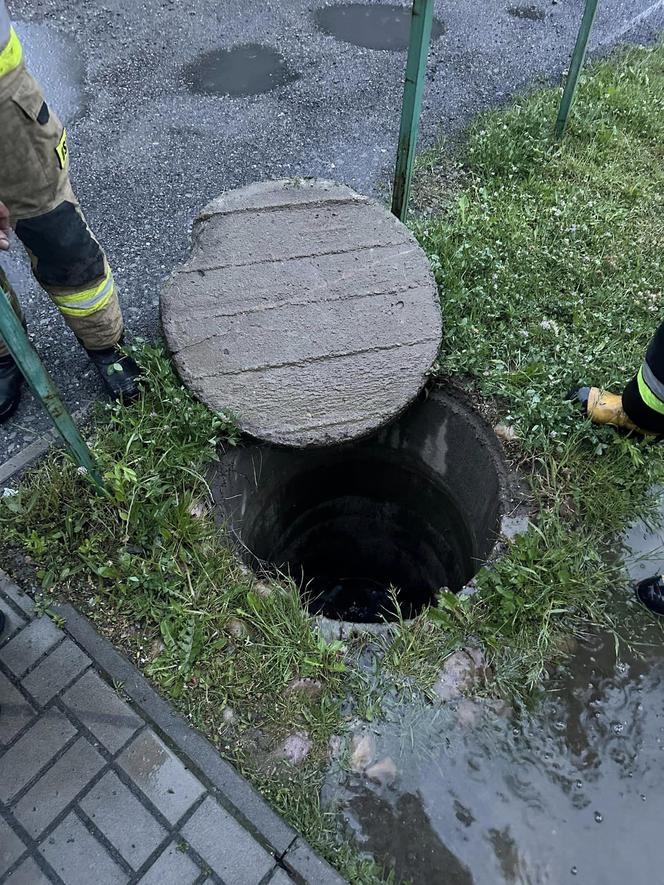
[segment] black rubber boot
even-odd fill
[[[659,616],[664,616],[664,576],[658,575],[640,581],[636,586],[635,591],[638,598],[650,611]]]
[[[139,387],[140,369],[136,363],[131,357],[124,355],[115,347],[99,350],[85,349],[100,375],[107,392],[112,399],[125,403],[129,403],[138,398],[140,391]],[[122,340],[118,344],[122,344]]]
[[[11,356],[0,357],[0,424],[8,420],[15,412],[20,402],[23,377],[20,371]]]

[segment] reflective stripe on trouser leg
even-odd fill
[[[77,203],[66,200],[49,212],[35,218],[24,219],[17,223],[16,231],[30,255],[34,274],[38,282],[49,294],[62,313],[66,322],[85,346],[90,349],[105,349],[116,344],[122,333],[123,323],[112,272],[98,243],[92,234]]]
[[[10,30],[9,42],[0,50],[0,77],[3,77],[18,68],[22,61],[23,53],[20,41],[13,27]]]
[[[2,268],[0,266],[0,285],[4,291],[8,294],[13,308],[19,318],[23,321],[23,317],[21,307],[15,292]],[[6,356],[8,351],[0,335],[0,357]]]
[[[664,322],[659,327],[649,346],[643,363],[637,374],[629,383],[623,392],[623,408],[631,420],[641,428],[659,434],[664,433]]]

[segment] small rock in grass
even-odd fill
[[[479,677],[484,677],[487,667],[485,656],[481,649],[477,647],[469,647],[462,650],[470,657],[474,664]]]
[[[222,719],[225,724],[231,724],[235,721],[236,717],[234,710],[230,706],[226,706],[222,712]]]
[[[294,678],[286,689],[290,693],[297,692],[310,698],[315,699],[319,697],[323,690],[323,685],[318,681],[307,677],[302,678]]]
[[[562,655],[567,656],[574,654],[578,650],[579,644],[577,639],[571,635],[567,635],[565,636],[561,636],[556,642],[556,648]]]
[[[263,581],[256,581],[254,584],[253,589],[258,595],[264,598],[271,596],[273,592],[273,588],[267,583]]]
[[[388,786],[393,783],[397,775],[397,769],[396,765],[391,757],[385,757],[365,769],[365,775],[368,779],[381,786]]]
[[[437,681],[433,687],[433,690],[441,700],[445,701],[460,697],[464,692],[469,690],[485,676],[486,664],[482,653],[480,649],[457,650],[445,660]]]
[[[360,773],[366,769],[370,764],[375,756],[376,746],[375,738],[370,734],[355,733],[351,741],[350,766],[353,771]]]
[[[312,744],[306,732],[301,731],[289,736],[282,744],[280,754],[294,765],[300,764],[307,756],[312,748]]]
[[[517,439],[517,435],[513,426],[500,423],[494,427],[494,431],[499,438],[505,442],[512,442]]]
[[[228,632],[234,639],[239,640],[246,638],[248,635],[248,631],[244,622],[237,618],[231,617],[226,624],[226,628]]]
[[[189,508],[189,512],[192,517],[196,519],[201,519],[207,514],[208,510],[206,502],[199,500],[194,500]]]
[[[151,644],[148,657],[153,660],[160,656],[165,650],[165,646],[163,642],[159,639],[155,639]]]

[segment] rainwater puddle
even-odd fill
[[[291,71],[279,53],[273,48],[256,44],[247,44],[229,49],[214,50],[203,55],[185,68],[185,78],[194,92],[201,94],[239,97],[261,94],[298,79],[298,75]]]
[[[408,49],[411,18],[411,9],[397,5],[368,5],[361,3],[351,3],[320,8],[315,15],[317,27],[324,33],[341,41],[365,48],[381,50],[403,50]],[[432,41],[444,34],[444,27],[438,19],[434,19],[432,27]]]
[[[521,19],[536,21],[543,21],[545,18],[545,14],[544,10],[535,5],[530,5],[520,6],[514,5],[508,7],[507,11],[510,16]]]
[[[394,783],[380,786],[359,775],[339,772],[329,780],[324,800],[339,799],[349,825],[364,848],[396,871],[396,880],[421,885],[466,885],[590,883],[661,882],[664,863],[661,823],[664,818],[664,630],[631,600],[616,600],[616,617],[642,654],[623,648],[617,662],[612,636],[598,635],[579,645],[566,670],[552,675],[546,693],[530,712],[518,716],[487,701],[460,700],[441,706],[399,707],[375,727],[376,759],[390,756],[399,772]],[[634,562],[643,551],[650,555],[645,570],[650,575],[655,557],[664,560],[661,533],[654,537],[642,523],[626,537],[638,539]]]
[[[631,578],[636,581],[641,580],[655,574],[664,574],[664,525],[654,525],[644,520],[640,520],[629,528],[623,538],[623,543],[626,550],[625,563],[628,572]],[[654,489],[659,501],[658,505],[662,520],[664,520],[664,489]]]

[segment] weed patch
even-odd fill
[[[551,142],[550,125],[555,116],[557,93],[547,89],[477,121],[469,135],[462,189],[443,212],[418,223],[417,234],[430,256],[441,291],[445,332],[437,373],[463,379],[479,400],[488,401],[515,435],[507,451],[531,481],[535,513],[531,527],[497,564],[477,575],[478,595],[443,599],[427,616],[443,628],[442,649],[474,639],[489,651],[497,677],[510,691],[534,690],[572,635],[582,635],[591,625],[617,630],[612,599],[627,592],[625,576],[615,562],[616,537],[629,521],[652,510],[650,490],[664,479],[663,447],[624,436],[581,419],[567,392],[585,382],[619,391],[637,369],[661,316],[664,274],[664,49],[626,51],[619,59],[595,65],[581,83],[572,123],[561,146]],[[431,634],[425,631],[422,656],[431,661]],[[411,644],[405,661],[411,671],[417,650]],[[401,666],[399,655],[390,655],[395,666]]]

